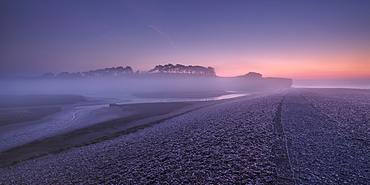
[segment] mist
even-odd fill
[[[154,74],[150,75],[136,75],[120,77],[107,77],[67,79],[46,79],[40,78],[0,80],[1,94],[67,94],[90,95],[100,95],[108,97],[115,94],[127,94],[139,96],[151,96],[170,97],[179,95],[188,96],[211,96],[225,93],[227,91],[239,91],[248,92],[264,90],[290,87],[291,83],[291,79],[255,78],[241,77],[229,78],[225,78],[214,76],[190,75],[185,75],[167,74],[161,75]],[[204,93],[212,93],[207,95]]]
[[[296,80],[293,80],[293,84],[292,87],[299,88],[345,88],[364,89],[370,89],[370,79],[325,79],[309,80],[305,80],[300,79]]]
[[[14,78],[4,78],[0,80],[0,112],[2,119],[0,123],[1,128],[0,135],[0,152],[7,149],[25,144],[33,141],[66,133],[86,127],[93,127],[101,123],[118,119],[141,119],[159,114],[162,115],[172,112],[174,108],[178,109],[193,104],[213,103],[213,100],[221,100],[245,96],[251,93],[281,89],[290,87],[292,83],[291,79],[271,78],[262,78],[261,74],[253,73],[243,76],[228,78],[219,77],[214,75],[178,74],[160,73],[158,74],[130,74],[118,76],[78,77],[50,77]],[[112,124],[122,125],[114,120]],[[164,102],[178,104],[160,104]],[[188,105],[184,102],[193,102]],[[96,128],[94,132],[101,129]]]

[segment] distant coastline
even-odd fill
[[[135,73],[131,66],[122,67],[122,66],[101,69],[91,70],[83,72],[62,72],[56,75],[52,73],[46,73],[41,76],[44,78],[84,78],[99,77],[122,76],[132,75],[153,74],[178,74],[197,75],[216,76],[214,68],[210,67],[205,67],[197,65],[193,66],[194,65],[188,65],[188,66],[180,64],[172,65],[174,64],[167,64],[163,65],[157,65],[152,69],[148,71],[143,71],[137,70]]]
[[[62,94],[77,94],[95,92],[104,94],[114,92],[143,95],[148,94],[163,94],[158,96],[164,96],[172,94],[192,94],[213,93],[222,94],[226,91],[242,91],[246,92],[267,91],[279,89],[290,88],[293,82],[291,78],[279,78],[265,77],[261,74],[256,72],[250,72],[244,75],[233,77],[221,77],[217,76],[214,67],[209,67],[175,64],[177,65],[168,64],[164,65],[158,65],[147,72],[134,71],[130,66],[124,67],[116,67],[92,70],[85,72],[63,72],[57,75],[50,73],[35,77],[27,77],[7,78],[0,81],[0,86],[4,87],[0,93],[7,94],[22,93],[43,94],[47,93]]]

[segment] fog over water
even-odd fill
[[[163,78],[157,79],[147,78],[143,79],[137,78],[95,78],[91,79],[46,79],[28,80],[30,79],[20,80],[0,81],[1,89],[1,93],[16,94],[63,94],[67,93],[71,94],[108,93],[150,93],[173,92],[189,92],[207,90],[219,90],[216,84],[211,81],[207,81],[200,79],[178,79],[174,80],[170,78]]]
[[[170,102],[205,101],[219,100],[239,97],[249,95],[244,91],[225,91],[224,86],[218,83],[220,79],[207,77],[185,78],[146,78],[94,78],[72,79],[24,79],[0,80],[0,111],[11,110],[16,111],[29,110],[40,107],[61,107],[61,111],[38,120],[32,121],[27,121],[15,124],[9,124],[1,125],[0,138],[0,152],[35,140],[65,133],[102,122],[131,115],[131,112],[123,111],[118,108],[110,107],[110,104],[122,105],[126,104],[147,103]],[[73,94],[85,96],[81,99],[75,96],[76,100],[71,101],[69,96],[65,96],[60,94]],[[60,104],[58,97],[63,97]],[[19,101],[28,101],[32,103],[25,103]]]
[[[363,89],[370,89],[370,79],[343,79],[341,80],[293,80],[293,84],[292,87],[299,88],[344,88]]]
[[[128,94],[142,96],[171,97],[175,94],[185,93],[194,97],[210,97],[202,95],[202,93],[233,91],[256,91],[291,87],[291,79],[267,78],[262,78],[262,75],[255,75],[255,74],[236,77],[225,78],[216,76],[196,75],[159,74],[152,75],[133,75],[113,77],[79,78],[66,79],[62,78],[52,79],[44,78],[0,79],[1,94],[77,94],[81,95],[96,94]]]
[[[116,111],[114,107],[110,107],[109,104],[114,104],[118,105],[142,103],[176,102],[201,101],[205,101],[220,100],[239,97],[249,95],[247,94],[238,94],[234,92],[230,94],[207,98],[139,98],[124,94],[122,95],[107,94],[93,95],[86,98],[87,102],[78,102],[74,104],[62,105],[55,105],[62,107],[62,111],[40,120],[26,122],[18,124],[3,126],[0,132],[0,152],[10,148],[18,146],[35,140],[66,133],[76,129],[96,124],[98,123],[131,115],[131,112]],[[22,109],[22,106],[10,109]],[[4,110],[1,107],[0,110]]]

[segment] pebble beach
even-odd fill
[[[59,153],[51,154],[9,166],[0,168],[0,184],[368,184],[370,180],[370,149],[369,145],[370,135],[370,90],[340,89],[288,89],[272,93],[268,93],[231,100],[189,112],[132,133],[98,143],[66,150]]]

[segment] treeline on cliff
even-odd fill
[[[32,90],[37,85],[39,89],[43,88],[48,91],[51,89],[55,92],[70,92],[67,90],[72,89],[77,92],[88,92],[101,91],[105,93],[112,92],[122,92],[130,94],[138,94],[142,95],[148,93],[151,95],[155,94],[184,93],[222,92],[229,91],[249,91],[247,92],[258,91],[271,90],[291,87],[292,83],[292,79],[286,78],[277,78],[263,77],[262,74],[255,72],[250,72],[245,75],[233,77],[222,77],[216,76],[215,68],[209,67],[175,64],[177,65],[168,64],[164,65],[158,65],[146,72],[134,71],[130,66],[124,67],[115,67],[102,69],[92,70],[80,73],[72,73],[64,72],[57,75],[49,74],[42,75],[46,79],[60,79],[58,80],[39,80],[35,86],[30,83],[22,86],[29,86]],[[108,79],[99,77],[110,77]],[[78,79],[76,80],[68,80],[70,79]],[[55,87],[54,90],[50,87]]]
[[[56,75],[52,73],[46,73],[41,77],[48,78],[71,78],[94,77],[101,77],[118,76],[122,76],[134,74],[190,74],[199,75],[216,76],[215,70],[211,67],[195,66],[189,65],[187,66],[179,64],[174,65],[172,64],[167,64],[165,65],[158,65],[153,68],[147,72],[141,72],[139,71],[133,72],[133,70],[130,66],[122,67],[123,66],[102,69],[92,70],[85,72],[62,72]]]
[[[191,65],[187,66],[179,64],[174,65],[170,64],[166,64],[168,65],[159,65],[155,66],[155,68],[148,71],[148,73],[171,73],[186,74],[190,74],[205,75],[216,76],[216,74],[214,68],[210,67],[197,66],[193,66]]]
[[[176,97],[186,95],[186,97],[193,96],[198,96],[204,94],[223,94],[230,91],[253,92],[279,89],[292,87],[292,79],[284,78],[276,78],[262,77],[262,73],[250,72],[243,76],[231,77],[220,77],[215,75],[214,69],[210,67],[175,65],[166,64],[168,65],[159,65],[147,72],[134,72],[131,67],[117,67],[94,70],[80,73],[72,73],[64,72],[57,75],[45,74],[44,77],[13,79],[15,80],[8,79],[2,82],[3,88],[1,88],[3,94],[90,94],[129,94],[134,96],[138,95],[148,97]]]

